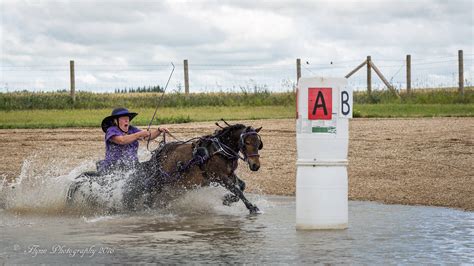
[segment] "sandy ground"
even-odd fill
[[[474,118],[417,118],[415,119],[353,119],[350,123],[349,170],[349,198],[353,200],[366,200],[400,204],[441,206],[452,207],[474,211]],[[0,176],[12,180],[19,176],[24,161],[36,162],[37,166],[57,165],[64,174],[84,161],[101,159],[104,154],[103,134],[100,128],[94,129],[30,129],[0,130],[0,145],[1,153]],[[261,152],[261,169],[257,172],[252,172],[241,162],[237,173],[247,182],[248,191],[267,194],[294,195],[296,170],[295,121],[291,119],[274,120],[238,121],[255,127],[264,126],[261,132],[264,148]],[[167,125],[178,138],[184,139],[212,133],[216,127],[212,122]],[[142,142],[141,149],[146,146]]]

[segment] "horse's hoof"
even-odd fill
[[[251,215],[252,214],[262,214],[263,212],[259,210],[259,208],[255,206],[251,207],[249,210]]]

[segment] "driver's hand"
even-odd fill
[[[149,137],[151,134],[151,132],[143,130],[144,131],[141,131],[137,134],[139,134],[139,138],[142,139]]]

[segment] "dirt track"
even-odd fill
[[[349,198],[355,200],[370,200],[389,203],[431,205],[461,208],[474,211],[474,118],[417,118],[415,119],[352,119],[350,126],[349,168]],[[11,180],[19,175],[22,163],[27,157],[36,156],[32,160],[43,164],[60,163],[62,172],[70,171],[79,162],[87,159],[94,160],[102,158],[104,153],[103,134],[99,127],[97,129],[13,130],[0,130],[0,143],[1,155],[0,174]],[[295,121],[291,119],[277,120],[239,121],[256,127],[263,126],[261,133],[264,145],[261,155],[262,168],[257,172],[252,172],[240,164],[238,172],[246,182],[249,191],[268,194],[294,195],[296,170]],[[168,126],[176,136],[183,139],[211,133],[216,128],[212,122],[172,125]]]

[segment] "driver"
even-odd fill
[[[134,168],[138,163],[138,158],[137,153],[139,144],[138,140],[152,140],[158,137],[163,132],[169,133],[168,128],[158,128],[157,130],[149,131],[141,130],[131,125],[130,122],[138,113],[130,112],[125,107],[114,108],[111,115],[104,118],[101,124],[102,129],[105,134],[105,144],[106,146],[105,159],[97,163],[97,169],[100,174],[104,174],[119,170],[128,170]]]

